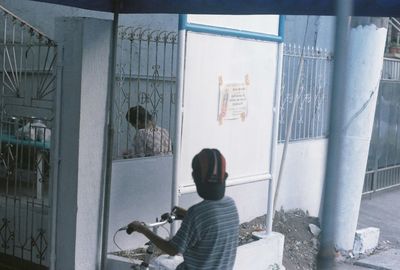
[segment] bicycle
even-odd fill
[[[143,261],[139,263],[132,261],[132,266],[130,267],[134,270],[142,270],[169,269],[173,269],[164,266],[162,261],[169,260],[173,256],[163,255],[159,256],[159,262],[154,256],[154,249],[155,245],[150,241],[145,244],[147,246],[144,259]],[[176,220],[180,220],[183,218],[175,213],[175,208],[169,213],[165,213],[161,215],[160,220],[156,219],[156,222],[152,223],[143,223],[147,228],[151,229],[156,234],[158,233],[158,229],[161,227],[167,230],[163,226],[169,223],[170,224]],[[113,240],[115,245],[122,251],[123,251],[118,245],[115,240],[116,234],[121,231],[127,231],[128,226],[124,226],[117,230],[114,235]],[[178,260],[180,264],[180,260]]]

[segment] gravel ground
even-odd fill
[[[319,226],[318,218],[308,216],[308,214],[301,210],[296,209],[286,212],[282,211],[276,212],[273,225],[273,231],[282,233],[285,237],[283,260],[283,264],[287,270],[297,270],[295,269],[308,270],[317,269],[316,265],[316,261],[319,245],[319,239],[310,232],[309,224],[313,224]],[[265,220],[265,216],[254,218],[252,221],[241,224],[239,240],[240,244],[245,244],[254,241],[251,236],[251,232],[266,229],[264,228]]]
[[[277,212],[274,219],[273,230],[282,233],[285,237],[283,264],[287,270],[298,269],[317,269],[316,262],[319,246],[319,239],[310,232],[309,224],[313,224],[319,226],[318,218],[309,216],[308,214],[301,210],[292,210],[294,211],[282,212],[284,211]]]

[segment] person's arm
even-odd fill
[[[187,210],[183,208],[176,206],[172,209],[172,213],[176,215],[176,219],[181,220],[187,215]]]
[[[134,231],[136,231],[143,234],[144,235],[153,243],[159,248],[166,253],[171,256],[175,256],[178,252],[178,251],[174,245],[173,245],[168,241],[162,238],[150,230],[142,223],[138,221],[133,221],[128,225],[128,229],[125,231],[129,234],[130,234]]]

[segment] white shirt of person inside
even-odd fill
[[[156,125],[151,125],[148,127],[137,130],[133,140],[131,149],[124,153],[124,158],[139,157],[152,156],[159,155],[168,154],[172,152],[172,145],[169,134],[167,130]]]

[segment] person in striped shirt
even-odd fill
[[[224,156],[216,149],[204,149],[194,157],[192,161],[192,174],[196,187],[197,192],[203,201],[192,206],[187,211],[178,207],[175,208],[177,215],[183,216],[183,220],[180,228],[174,237],[168,241],[158,236],[151,231],[140,222],[134,221],[128,225],[127,233],[129,234],[135,231],[143,234],[162,250],[168,254],[173,256],[179,253],[183,255],[184,261],[175,269],[180,270],[228,270],[233,269],[238,242],[239,230],[239,219],[237,209],[235,203],[232,198],[225,196],[225,182],[228,175],[225,170],[226,166],[226,162]]]

